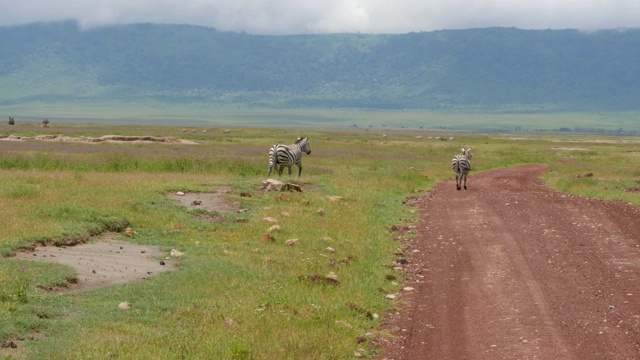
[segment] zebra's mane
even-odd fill
[[[298,138],[295,142],[295,144],[299,144],[308,138],[305,137],[302,137]]]

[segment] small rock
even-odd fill
[[[183,196],[186,194],[184,192],[180,191],[179,191],[175,194],[178,196]]]
[[[406,292],[413,291],[416,289],[412,287],[406,287],[402,289],[404,290],[402,291],[408,291]]]
[[[285,185],[286,184],[278,180],[272,179],[268,179],[264,181],[263,181],[261,189],[267,191],[282,191],[282,190]]]
[[[164,266],[166,264],[165,261],[160,261],[159,264]]]
[[[285,241],[285,245],[292,246],[296,245],[300,242],[299,241],[298,239],[289,239]]]
[[[175,249],[172,249],[170,253],[171,256],[174,257],[180,257],[184,255],[184,253],[179,251]]]
[[[275,239],[272,234],[266,233],[264,234],[262,234],[261,237],[263,241],[275,241]]]
[[[392,294],[389,294],[385,296],[385,300],[386,299],[392,300],[396,298],[396,295]]]
[[[353,326],[347,322],[343,320],[336,320],[335,323],[337,325],[341,326],[341,327],[350,329],[354,327]]]
[[[200,199],[196,199],[192,201],[192,205],[200,205],[202,204],[202,200]]]
[[[327,276],[326,274],[326,278],[332,279],[334,280],[338,280],[338,276],[334,272],[330,272]]]
[[[137,236],[137,232],[132,229],[128,227],[128,228],[125,229],[125,235],[129,237],[135,237],[136,234]]]
[[[326,214],[325,210],[321,208],[319,208],[316,213],[321,216],[325,216]]]
[[[331,247],[327,247],[325,250],[330,253],[334,253],[335,251],[335,249]]]
[[[266,217],[262,219],[263,221],[273,223],[277,222],[277,219],[276,219],[272,217]]]
[[[118,306],[119,309],[124,310],[129,309],[131,308],[131,304],[127,302],[121,302]]]
[[[270,233],[274,231],[278,231],[282,229],[281,228],[279,225],[274,225],[272,226],[267,229],[267,233]]]

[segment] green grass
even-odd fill
[[[303,156],[303,178],[283,177],[306,185],[303,193],[263,193],[258,190],[266,176],[268,147],[275,142],[292,142],[301,131],[233,128],[229,135],[211,127],[194,133],[173,127],[132,125],[58,125],[54,131],[71,136],[97,136],[108,134],[171,136],[198,141],[200,145],[134,144],[90,144],[46,142],[0,142],[0,213],[5,225],[0,233],[0,250],[4,255],[14,249],[66,237],[90,239],[106,230],[121,231],[125,223],[139,233],[133,241],[183,251],[178,270],[135,283],[110,287],[80,294],[57,295],[40,290],[68,280],[74,273],[67,267],[3,258],[0,263],[0,340],[38,338],[21,343],[15,357],[34,359],[102,358],[135,359],[145,358],[278,359],[350,359],[356,351],[372,357],[378,350],[373,339],[381,335],[379,328],[387,313],[402,305],[383,298],[401,286],[386,279],[387,274],[399,275],[389,265],[401,247],[390,227],[415,221],[418,214],[402,204],[408,195],[427,190],[440,180],[451,178],[450,159],[462,147],[472,147],[474,172],[531,163],[548,163],[551,169],[544,177],[548,185],[573,194],[625,201],[640,206],[640,193],[624,191],[640,181],[636,138],[551,135],[511,138],[495,134],[457,134],[454,141],[418,140],[414,133],[392,132],[386,139],[377,131],[303,131],[310,139],[312,154]],[[225,222],[206,223],[165,196],[178,190],[201,191],[220,185],[232,186],[231,198],[240,201],[247,212],[224,214]],[[275,242],[261,240],[270,224],[261,219],[274,216],[283,229],[274,233]],[[305,279],[325,274],[335,272],[340,285],[319,285]],[[17,127],[10,129],[17,135],[46,133],[52,129]],[[116,308],[122,300],[133,304],[127,312]],[[371,319],[356,308],[380,315],[380,319]],[[297,246],[284,246],[285,239],[299,239]],[[328,196],[340,196],[344,199],[334,203]],[[576,177],[592,171],[593,177]]]

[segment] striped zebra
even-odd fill
[[[307,137],[301,137],[296,140],[294,144],[289,145],[277,144],[272,146],[269,152],[269,164],[268,177],[274,168],[277,170],[280,176],[286,166],[290,176],[292,173],[292,167],[295,163],[299,170],[298,178],[301,176],[302,168],[301,160],[303,151],[310,155],[311,151]]]
[[[468,173],[471,168],[471,162],[470,164],[471,154],[471,148],[465,149],[461,148],[463,154],[455,156],[452,160],[452,168],[456,178],[456,186],[457,190],[461,190],[462,181],[464,180],[464,189],[467,190],[466,184],[467,178]]]

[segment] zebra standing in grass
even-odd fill
[[[269,153],[269,166],[268,177],[274,168],[277,170],[279,175],[282,175],[285,166],[286,168],[287,166],[290,176],[292,172],[292,167],[295,163],[299,169],[298,177],[301,177],[302,167],[301,160],[303,151],[310,155],[311,151],[307,137],[301,137],[296,140],[294,144],[289,145],[277,144],[272,146]]]
[[[471,154],[471,148],[465,149],[461,148],[463,154],[455,156],[452,161],[452,168],[456,178],[456,186],[457,190],[461,190],[462,181],[464,180],[464,189],[467,190],[466,184],[467,178],[468,173],[471,168],[471,162],[470,164]]]

